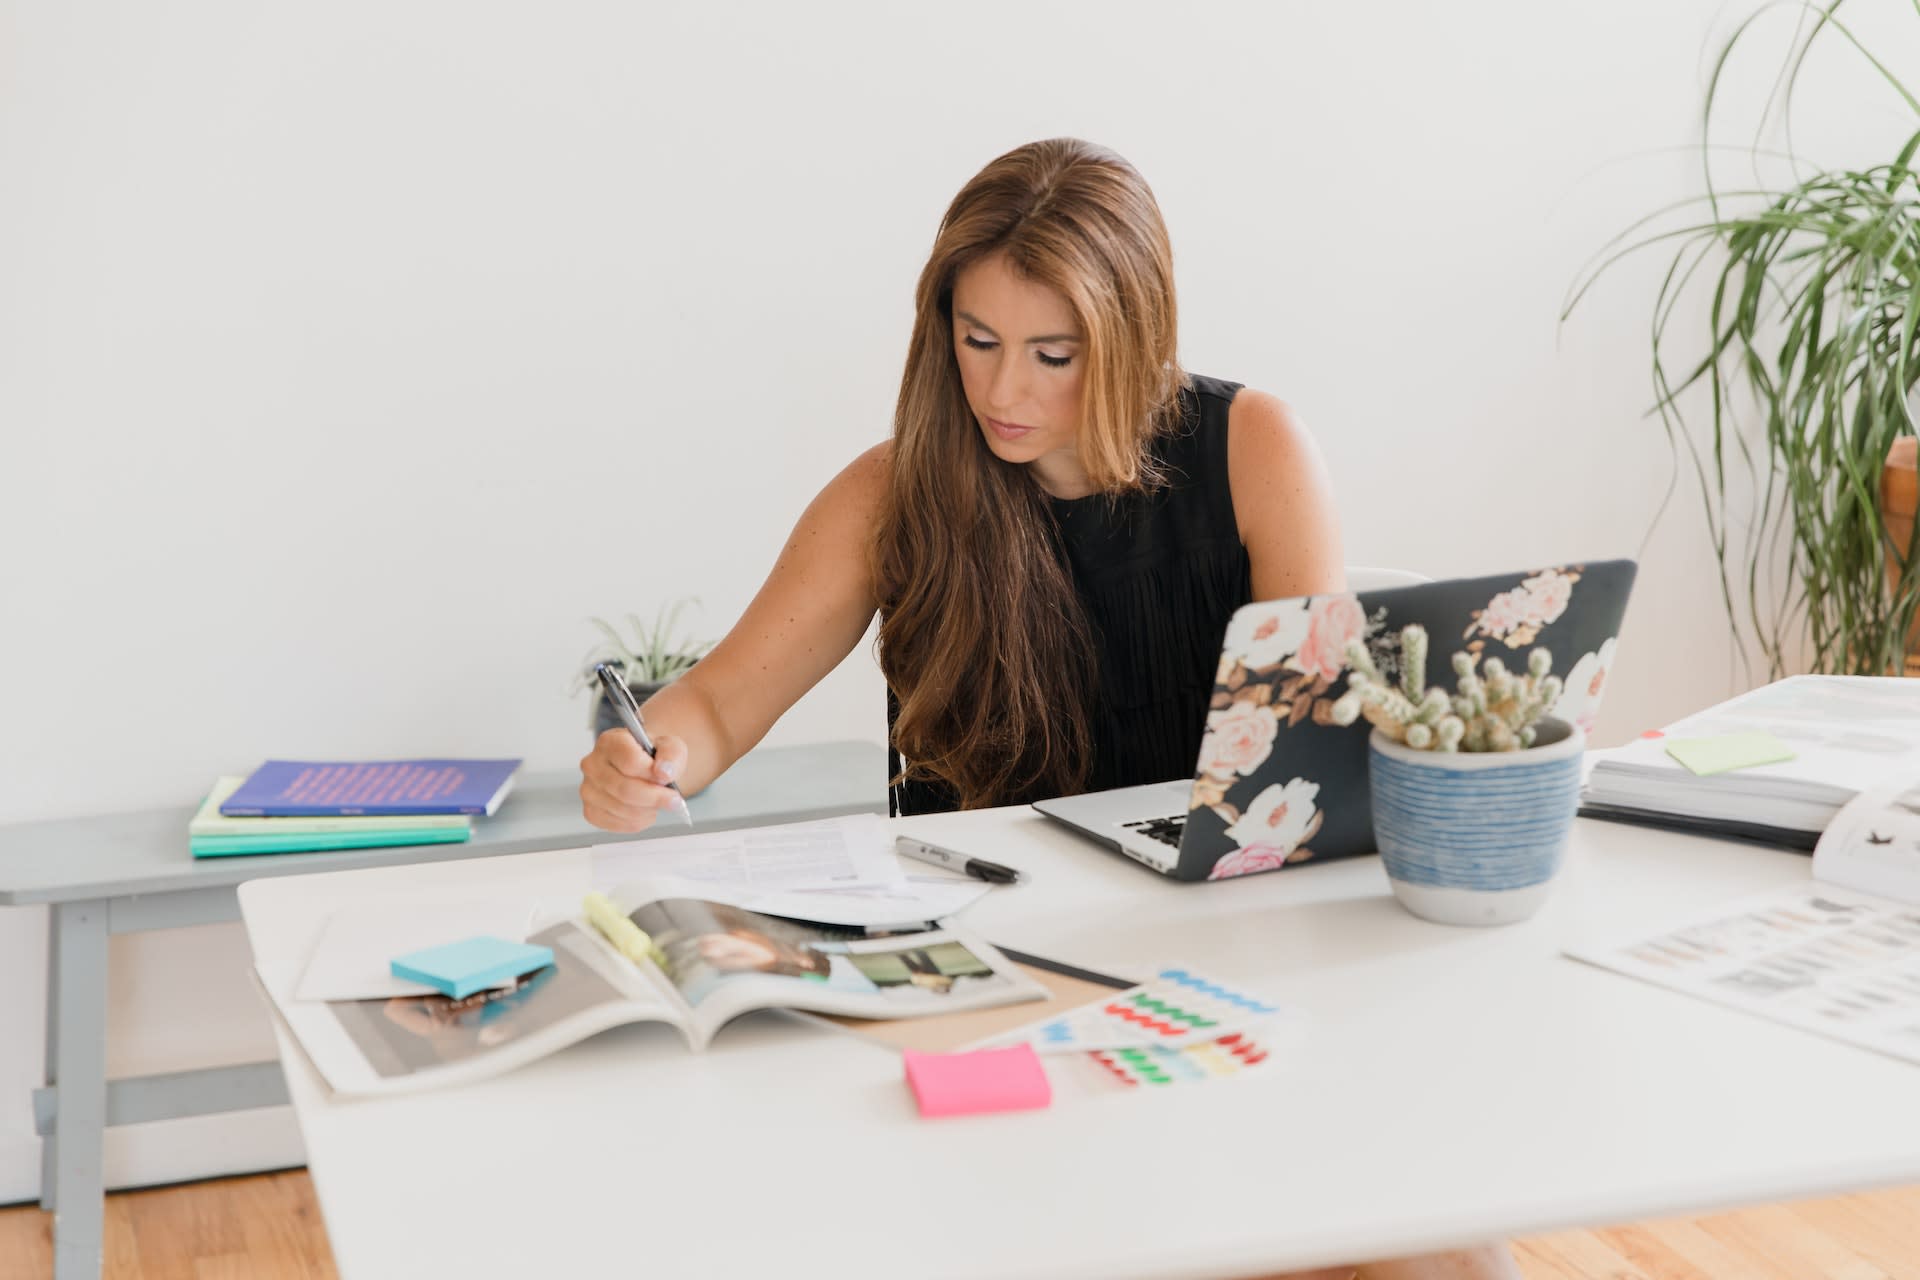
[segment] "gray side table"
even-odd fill
[[[277,1061],[112,1080],[105,1078],[108,945],[110,935],[239,920],[236,887],[244,881],[272,876],[524,853],[618,840],[586,823],[580,813],[577,772],[523,773],[496,817],[477,819],[469,843],[193,860],[187,846],[188,807],[0,827],[0,904],[50,906],[46,1085],[32,1094],[36,1128],[43,1140],[41,1205],[55,1213],[55,1275],[58,1280],[98,1277],[102,1264],[104,1207],[103,1155],[105,1127],[281,1105],[288,1099]],[[886,810],[886,751],[874,743],[843,742],[756,750],[689,803],[697,829],[709,831]]]

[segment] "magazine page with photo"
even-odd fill
[[[652,1021],[674,1026],[699,1051],[725,1024],[750,1011],[778,1008],[874,1019],[892,1019],[1044,999],[1047,992],[991,946],[954,929],[876,937],[846,927],[805,923],[697,898],[667,895],[657,886],[624,890],[616,898],[628,919],[652,941],[652,959],[632,960],[583,919],[560,919],[535,928],[525,940],[551,950],[554,961],[505,985],[458,998],[437,994],[396,995],[370,999],[301,1000],[295,995],[298,974],[258,974],[268,996],[329,1087],[342,1094],[401,1092],[479,1080],[518,1067],[616,1025]]]
[[[403,1092],[475,1081],[511,1070],[616,1025],[654,1020],[687,1031],[688,1011],[670,984],[658,974],[623,961],[581,921],[562,920],[531,931],[525,941],[551,949],[554,961],[505,985],[458,998],[432,993],[357,999],[300,1000],[291,983],[261,972],[262,986],[319,1073],[333,1090],[346,1095]]]
[[[987,944],[953,929],[870,937],[860,930],[776,917],[725,904],[624,889],[613,894],[634,924],[654,941],[662,963],[646,966],[664,975],[689,1010],[690,1039],[698,1048],[731,1019],[758,1008],[784,1008],[875,1019],[923,1016],[1045,998],[1046,992]]]

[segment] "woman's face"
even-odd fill
[[[748,934],[730,933],[700,935],[696,944],[700,958],[713,967],[725,971],[763,970],[772,966],[778,958],[772,946],[763,939]]]
[[[1083,335],[1065,298],[1048,287],[1018,276],[1003,253],[995,253],[963,269],[956,277],[952,296],[955,354],[967,400],[987,444],[997,457],[1010,462],[1031,463],[1043,488],[1059,497],[1081,497],[1088,487],[1076,450],[1084,372]]]

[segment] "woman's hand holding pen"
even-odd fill
[[[580,761],[583,780],[580,789],[584,818],[595,826],[608,831],[633,833],[650,827],[662,811],[675,812],[682,803],[679,793],[666,786],[683,775],[688,745],[676,735],[660,735],[653,740],[658,756],[652,760],[624,726],[600,734],[591,753]]]

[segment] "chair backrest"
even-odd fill
[[[1345,569],[1348,591],[1358,592],[1421,584],[1432,581],[1429,577],[1407,570],[1358,566],[1349,566]]]

